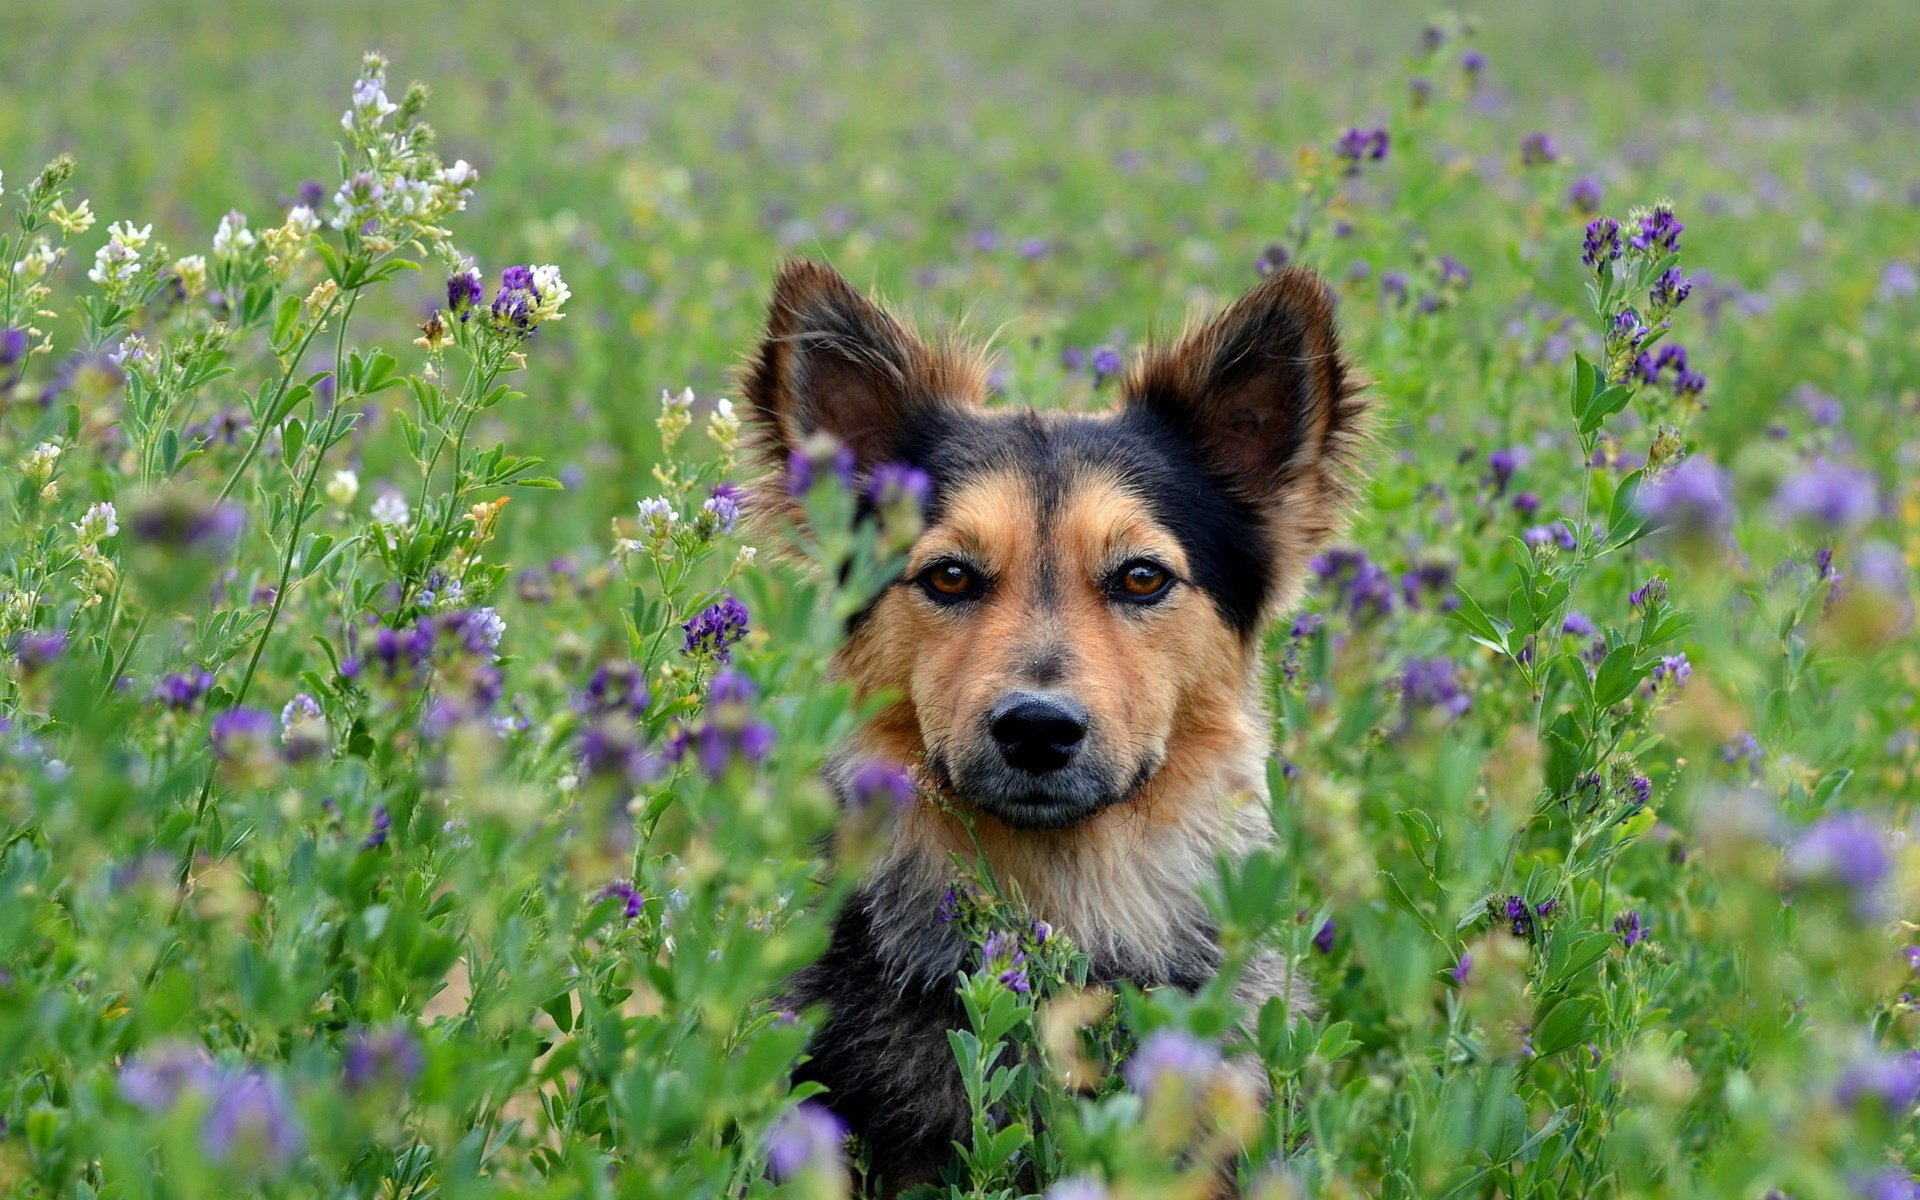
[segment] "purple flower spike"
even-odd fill
[[[1164,1086],[1173,1085],[1191,1088],[1203,1082],[1221,1063],[1221,1054],[1217,1045],[1199,1039],[1181,1030],[1164,1028],[1149,1034],[1123,1068],[1122,1074],[1129,1088],[1149,1102]]]
[[[818,1101],[806,1100],[772,1127],[768,1142],[768,1168],[774,1179],[785,1182],[811,1172],[831,1172],[840,1169],[847,1129],[843,1121]]]

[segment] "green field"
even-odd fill
[[[749,472],[711,420],[762,326],[774,269],[789,255],[822,259],[920,325],[992,343],[997,404],[1096,410],[1116,393],[1087,357],[1135,352],[1238,296],[1280,255],[1322,272],[1381,424],[1345,556],[1315,567],[1301,622],[1268,633],[1276,850],[1224,873],[1216,908],[1225,936],[1297,956],[1323,1001],[1312,1020],[1235,1012],[1228,987],[1126,994],[1080,1045],[1108,1057],[1085,1094],[1062,1083],[1047,1021],[1077,996],[1072,945],[1032,946],[1033,993],[965,981],[1004,1086],[942,1197],[1203,1196],[1193,1120],[1233,1126],[1250,1197],[1920,1196],[1919,937],[1920,645],[1913,628],[1920,541],[1920,6],[1906,0],[1484,5],[953,4],[90,1],[18,6],[0,26],[0,152],[5,270],[51,229],[29,181],[62,152],[91,211],[37,298],[22,267],[0,293],[0,373],[0,647],[0,1195],[34,1197],[835,1196],[858,1193],[864,1147],[822,1146],[796,1171],[789,1073],[814,1019],[770,1007],[873,848],[857,829],[830,855],[820,761],[857,716],[826,664],[861,584],[807,566],[880,553],[838,496],[815,497],[822,544],[783,556],[766,529],[698,526],[711,487]],[[417,227],[387,252],[351,225],[300,236],[284,267],[210,248],[224,213],[273,229],[312,181],[332,214],[350,146],[340,120],[364,51],[390,58],[389,96],[424,80],[435,152],[480,170],[471,204],[440,221],[487,283],[515,264],[557,264],[572,294],[531,336],[478,313],[443,354],[413,344],[448,296],[440,234]],[[1647,382],[1607,327],[1669,262],[1630,250],[1596,295],[1582,234],[1670,202],[1691,294],[1668,317],[1686,359]],[[1273,1096],[1263,1105],[1189,1078],[1191,1108],[1139,1096],[1117,1070],[1139,1034],[1162,1028],[1256,1061]],[[745,705],[710,696],[714,656],[683,651],[681,625],[728,590],[753,614],[733,663],[759,690]],[[166,244],[118,294],[86,278],[113,221]],[[313,747],[257,746],[228,713],[280,711],[310,695]],[[676,735],[738,737],[728,720],[773,730],[773,752],[664,760]],[[209,294],[180,294],[158,268],[191,253],[214,257]],[[645,699],[608,708],[588,681],[607,666],[644,681]],[[484,603],[506,622],[497,663],[459,620]],[[1379,128],[1390,149],[1348,165],[1341,134]],[[1027,928],[1012,897],[979,911],[980,931]],[[635,505],[660,494],[680,517],[651,538]],[[692,430],[677,435],[660,399],[687,387]],[[82,529],[97,502],[116,505],[118,532]],[[397,256],[420,270],[352,274]]]

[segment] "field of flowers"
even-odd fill
[[[956,321],[997,346],[993,388],[1005,404],[1097,409],[1131,353],[1290,261],[1321,270],[1382,418],[1359,519],[1314,565],[1304,609],[1268,634],[1273,849],[1224,870],[1210,898],[1229,951],[1274,945],[1299,959],[1321,1001],[1312,1019],[1236,1011],[1229,976],[1197,993],[1082,990],[1085,962],[982,877],[957,883],[959,919],[990,948],[960,987],[973,1025],[953,1039],[977,1114],[942,1197],[1207,1197],[1221,1146],[1239,1145],[1240,1190],[1256,1197],[1908,1197],[1920,1194],[1920,848],[1912,821],[1920,774],[1920,167],[1919,8],[1903,0],[1553,6],[1498,0],[1463,16],[1378,0],[1283,13],[1252,5],[692,6],[92,1],[16,17],[0,49],[0,821],[0,1195],[26,1197],[836,1197],[860,1194],[865,1154],[789,1076],[819,1018],[776,1002],[885,833],[883,803],[841,828],[818,768],[862,713],[827,668],[844,622],[894,565],[910,501],[875,530],[826,463],[807,471],[808,537],[753,520],[730,370],[758,333],[774,265],[789,253],[824,258],[931,328]]]

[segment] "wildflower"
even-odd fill
[[[1614,931],[1621,935],[1625,948],[1630,949],[1641,941],[1645,940],[1647,931],[1638,910],[1629,910],[1615,918],[1613,925]]]
[[[329,730],[320,706],[312,696],[305,693],[297,693],[282,709],[280,715],[280,739],[288,759],[296,762],[315,757],[325,752],[329,744]]]
[[[1450,973],[1456,985],[1464,985],[1470,975],[1473,963],[1472,953],[1464,950]]]
[[[119,528],[116,509],[113,503],[104,501],[91,504],[80,521],[72,524],[78,542],[84,546],[95,546],[103,539],[117,535]]]
[[[744,604],[731,594],[724,594],[721,599],[702,610],[682,625],[686,637],[682,652],[690,656],[709,657],[720,663],[731,662],[731,647],[744,638],[749,630],[749,614]]]
[[[200,255],[191,255],[177,258],[168,270],[184,295],[190,298],[197,297],[205,291],[207,282],[207,259]]]
[[[109,226],[109,241],[97,251],[94,265],[87,275],[89,279],[105,288],[110,295],[116,295],[137,278],[141,268],[142,252],[150,241],[152,224],[136,229],[131,222],[116,222]]]
[[[194,668],[187,671],[165,675],[156,682],[152,693],[153,699],[163,707],[175,711],[187,711],[197,707],[213,686],[214,677],[202,668]]]
[[[1523,542],[1530,547],[1541,547],[1550,543],[1558,545],[1562,550],[1573,551],[1577,546],[1577,539],[1571,528],[1563,521],[1556,521],[1552,525],[1532,526],[1525,530],[1522,535]]]
[[[450,273],[446,284],[447,310],[463,323],[470,319],[471,311],[483,298],[483,285],[478,271],[470,267]]]
[[[1523,136],[1520,143],[1520,157],[1523,168],[1549,165],[1557,161],[1560,157],[1558,149],[1551,136],[1543,132],[1532,132]]]
[[[1256,272],[1263,277],[1286,267],[1291,258],[1290,252],[1283,243],[1270,243],[1255,261]]]
[[[1650,210],[1629,215],[1636,223],[1634,231],[1628,240],[1629,247],[1636,251],[1654,255],[1677,251],[1684,226],[1676,217],[1672,205],[1662,202]]]
[[[621,713],[636,719],[643,716],[650,702],[650,694],[645,675],[635,663],[621,661],[602,665],[594,671],[580,699],[580,706],[586,713],[598,715]]]
[[[1378,127],[1371,129],[1349,128],[1335,141],[1334,154],[1348,164],[1346,172],[1349,176],[1358,175],[1363,161],[1381,161],[1387,157],[1390,144],[1389,133],[1383,128]]]
[[[1566,196],[1568,205],[1576,212],[1584,215],[1597,212],[1604,197],[1604,189],[1597,179],[1591,176],[1582,176],[1569,186]],[[1589,261],[1588,266],[1596,265]]]
[[[1602,262],[1617,261],[1622,255],[1621,228],[1619,222],[1609,217],[1598,217],[1587,225],[1583,245],[1582,261],[1589,268],[1597,271]]]
[[[1595,632],[1595,626],[1590,618],[1576,610],[1570,610],[1562,621],[1562,633],[1581,638],[1592,636]]]
[[[1644,514],[1684,536],[1722,536],[1731,523],[1734,509],[1729,498],[1727,477],[1721,469],[1704,459],[1695,457],[1687,459],[1638,493],[1637,501]]]
[[[209,1158],[219,1162],[233,1162],[257,1168],[276,1168],[290,1163],[304,1147],[304,1137],[282,1083],[255,1069],[223,1075],[212,1091],[211,1106],[201,1129],[201,1143]]]
[[[213,239],[212,247],[214,258],[231,260],[242,256],[256,244],[256,236],[247,228],[248,222],[246,216],[237,210],[231,210],[222,216]]]
[[[409,504],[399,492],[390,490],[382,493],[375,501],[370,511],[371,521],[377,526],[396,529],[408,527],[411,522],[411,512]]]
[[[1856,813],[1837,813],[1823,817],[1802,833],[1787,850],[1785,865],[1787,878],[1796,884],[1833,886],[1852,894],[1857,912],[1866,915],[1876,912],[1881,904],[1880,891],[1892,868],[1892,860],[1883,832],[1866,817]]]
[[[203,550],[223,555],[239,537],[244,517],[239,506],[226,503],[203,506],[185,493],[169,493],[143,504],[129,516],[131,536],[142,544],[166,550]]]
[[[1336,928],[1334,920],[1329,917],[1316,932],[1310,942],[1317,951],[1324,955],[1330,953],[1335,943],[1336,933]]]
[[[1043,1200],[1110,1200],[1110,1194],[1104,1184],[1089,1176],[1075,1176],[1055,1182],[1044,1194]]]
[[[1129,1088],[1149,1102],[1164,1088],[1192,1089],[1203,1083],[1221,1064],[1221,1054],[1217,1045],[1198,1039],[1182,1030],[1163,1028],[1150,1033],[1123,1067],[1122,1074]]]
[[[1449,255],[1441,254],[1438,261],[1439,268],[1438,283],[1443,288],[1465,289],[1472,283],[1472,273],[1463,263]]]
[[[1503,912],[1512,933],[1515,937],[1530,938],[1534,931],[1534,913],[1522,897],[1510,894],[1505,900]]]
[[[377,805],[373,811],[370,831],[361,843],[362,850],[373,850],[385,847],[391,831],[392,819],[389,810],[383,805]]]
[[[618,900],[620,910],[629,921],[640,917],[646,901],[630,880],[618,879],[606,884],[594,895],[595,904],[609,900]]]
[[[1409,661],[1402,674],[1403,704],[1410,719],[1421,711],[1437,712],[1447,718],[1458,717],[1471,707],[1471,698],[1460,684],[1454,665],[1445,659],[1415,659]]]
[[[731,533],[736,527],[740,518],[739,489],[730,483],[721,483],[716,486],[708,499],[703,502],[698,526],[705,536]]]
[[[343,1062],[343,1084],[349,1092],[363,1092],[376,1087],[403,1089],[410,1087],[422,1073],[426,1064],[417,1032],[408,1024],[396,1024],[380,1030],[363,1029],[356,1034],[346,1051]]]
[[[1877,509],[1876,482],[1871,474],[1821,460],[1802,472],[1789,477],[1781,483],[1773,502],[1776,513],[1784,520],[1809,522],[1834,530],[1858,528],[1872,518]]]
[[[1406,273],[1398,271],[1385,271],[1380,278],[1381,295],[1397,304],[1405,303],[1408,295],[1409,283]]]
[[[1649,307],[1655,313],[1663,316],[1677,308],[1691,296],[1692,284],[1678,265],[1666,270],[1656,279],[1649,292]]]
[[[1111,346],[1102,345],[1093,351],[1090,360],[1091,366],[1094,373],[1096,386],[1101,382],[1116,375],[1121,371],[1123,364],[1118,350]]]
[[[343,509],[351,505],[358,493],[360,484],[356,473],[348,468],[334,471],[325,488],[325,493],[330,501],[337,507]]]
[[[1657,683],[1670,680],[1675,688],[1683,687],[1690,681],[1693,670],[1686,654],[1684,652],[1664,656],[1652,667],[1652,678]]]
[[[1347,610],[1355,620],[1364,623],[1390,616],[1395,606],[1395,591],[1391,577],[1363,552],[1355,549],[1337,547],[1314,557],[1308,565],[1318,577],[1334,586],[1336,603]]]
[[[723,397],[716,400],[714,410],[709,418],[707,428],[708,436],[724,454],[732,454],[738,447],[742,423],[733,403],[730,399]]]
[[[1504,495],[1507,487],[1520,463],[1520,452],[1513,448],[1504,448],[1491,452],[1488,457],[1488,465],[1495,496]]]
[[[90,208],[90,202],[83,198],[76,208],[69,209],[64,200],[56,201],[49,211],[49,219],[65,233],[72,237],[86,232],[94,225],[96,218]]]
[[[1663,578],[1655,577],[1629,594],[1629,603],[1632,608],[1638,610],[1651,603],[1664,602],[1667,597],[1667,587]]]
[[[852,773],[847,786],[848,799],[861,808],[880,808],[898,810],[910,804],[916,796],[916,788],[910,775],[905,769],[895,764],[881,761],[870,761],[863,764]]]
[[[1877,292],[1878,297],[1883,300],[1910,297],[1920,292],[1920,274],[1912,265],[1901,262],[1892,262],[1886,267],[1882,275]]]
[[[667,540],[678,517],[671,501],[663,497],[654,497],[638,502],[639,523],[649,542],[657,549]]]
[[[337,213],[331,223],[336,230],[359,230],[368,222],[380,216],[387,190],[380,178],[370,171],[360,171],[343,182],[333,198]]]
[[[1636,774],[1630,777],[1627,784],[1629,801],[1630,805],[1636,808],[1644,807],[1651,800],[1652,786],[1650,779],[1644,775]]]
[[[432,175],[433,195],[433,211],[437,213],[464,211],[479,177],[478,171],[464,159],[458,159],[451,166],[443,167]]]
[[[981,947],[981,966],[984,971],[994,973],[1000,983],[1012,992],[1025,993],[1032,989],[1025,969],[1026,957],[1020,946],[1018,935],[1005,931],[994,931]]]
[[[121,1066],[117,1081],[118,1094],[127,1102],[150,1113],[157,1114],[170,1110],[185,1094],[210,1090],[219,1074],[211,1058],[202,1047],[182,1044],[164,1044],[128,1057]]]
[[[272,743],[275,722],[269,713],[255,708],[237,707],[220,712],[213,718],[210,733],[210,744],[216,760],[230,763],[260,756],[262,750]]]
[[[1870,1054],[1851,1063],[1841,1075],[1834,1088],[1835,1099],[1842,1108],[1854,1109],[1864,1100],[1871,1100],[1891,1116],[1902,1116],[1912,1109],[1920,1096],[1920,1051],[1908,1051],[1897,1055]]]
[[[849,490],[854,486],[855,458],[851,448],[826,434],[816,434],[788,455],[787,490],[789,495],[797,498],[805,495],[830,477]]]
[[[724,774],[731,763],[738,761],[755,766],[773,750],[774,729],[756,717],[751,709],[758,695],[750,679],[731,669],[718,672],[709,686],[706,709],[694,725],[681,729],[665,749],[668,761],[681,762],[690,751],[703,771],[716,778]]]
[[[1651,331],[1634,308],[1625,308],[1615,315],[1608,326],[1607,347],[1610,355],[1638,348]]]
[[[768,1137],[768,1168],[774,1179],[785,1182],[809,1173],[836,1172],[842,1169],[843,1144],[848,1132],[844,1123],[824,1105],[815,1100],[806,1100],[776,1122]]]
[[[1831,427],[1839,424],[1844,412],[1842,404],[1838,398],[1823,392],[1810,384],[1801,384],[1793,393],[1794,397],[1806,411],[1813,424],[1823,427]]]
[[[1460,61],[1461,71],[1471,78],[1476,78],[1485,70],[1487,63],[1485,56],[1482,52],[1476,49],[1467,49],[1462,55]]]

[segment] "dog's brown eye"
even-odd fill
[[[1157,600],[1165,595],[1174,581],[1172,574],[1165,568],[1148,560],[1137,560],[1124,565],[1119,572],[1115,581],[1117,597],[1134,602],[1149,602]]]
[[[918,580],[932,599],[943,603],[964,600],[977,596],[981,589],[980,578],[972,568],[957,560],[945,560],[934,564],[921,573]]]

